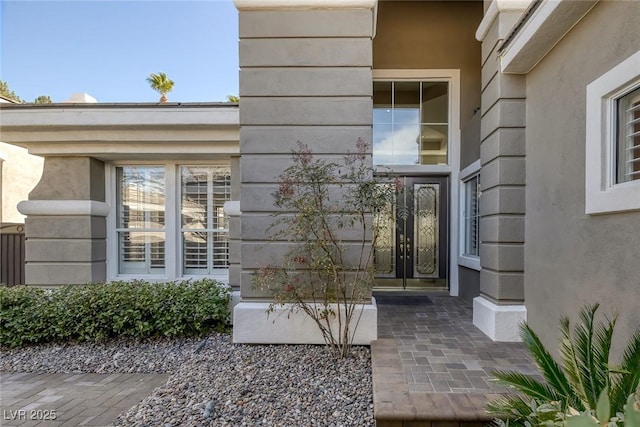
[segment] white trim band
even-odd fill
[[[506,12],[523,11],[527,9],[532,1],[533,0],[494,0],[490,5],[485,14],[476,32],[475,36],[477,40],[482,42],[486,37],[493,24],[501,12]]]
[[[598,0],[567,1],[559,1],[543,1],[517,32],[502,54],[501,63],[501,71],[504,73],[525,74],[532,70],[579,21],[595,6]]]
[[[482,297],[477,297],[473,299],[473,324],[479,329],[493,340],[500,342],[520,342],[519,325],[527,320],[527,311],[525,305],[498,305]]]
[[[109,212],[109,205],[104,202],[85,200],[31,200],[20,202],[17,207],[19,212],[24,215],[45,216],[66,216],[85,215],[107,217]]]
[[[377,0],[234,0],[234,4],[238,10],[300,10],[323,9],[373,9],[377,4]]]
[[[223,206],[224,213],[230,216],[241,216],[240,201],[226,201]]]
[[[241,302],[234,307],[233,322],[233,343],[265,344],[324,344],[324,340],[317,324],[302,311],[289,312],[291,305],[277,306],[271,314],[267,314],[270,304],[258,302]],[[350,327],[354,334],[353,345],[370,345],[371,341],[377,340],[377,308],[374,297],[371,304],[358,304],[355,309]],[[333,321],[332,328],[337,331],[337,321]]]

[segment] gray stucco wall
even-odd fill
[[[433,1],[426,2],[404,1],[380,1],[378,5],[378,15],[376,33],[373,43],[373,69],[460,69],[461,80],[460,121],[461,132],[460,151],[460,169],[464,168],[480,158],[480,122],[481,114],[479,110],[481,99],[481,46],[474,36],[483,15],[482,3],[474,1],[457,1],[453,2]],[[478,295],[479,281],[479,272],[459,267],[459,293],[469,300]]]
[[[582,305],[599,302],[607,314],[618,313],[618,340],[640,325],[640,212],[621,213],[593,216],[585,215],[585,92],[588,84],[640,49],[640,34],[637,30],[640,19],[640,2],[626,1],[600,1],[527,76],[526,178],[527,182],[526,202],[525,299],[530,324],[541,333],[543,341],[550,346],[556,343],[558,319],[562,314],[574,317]]]
[[[480,285],[480,275],[479,271],[460,266],[459,269],[459,279],[460,285],[459,292],[459,296],[470,303],[472,303],[473,299],[479,295]]]
[[[524,242],[525,185],[525,80],[523,76],[506,75],[500,72],[498,53],[502,38],[501,29],[510,28],[519,19],[519,13],[501,13],[488,30],[482,44],[482,56],[481,161],[482,167],[481,178],[482,196],[481,200],[480,253],[482,270],[480,274],[480,293],[486,299],[497,304],[521,304],[524,299]]]
[[[26,241],[26,263],[25,267],[26,283],[30,285],[54,286],[65,284],[79,284],[106,280],[106,221],[104,216],[84,215],[62,215],[50,212],[27,216],[25,229]],[[43,176],[40,181],[28,196],[30,201],[88,201],[105,202],[105,171],[103,162],[90,157],[61,157],[45,157]]]
[[[268,295],[252,287],[252,276],[257,269],[280,261],[279,257],[292,247],[287,241],[275,242],[270,240],[269,226],[273,221],[273,193],[277,188],[277,177],[291,162],[291,151],[299,140],[308,145],[316,155],[339,159],[350,150],[354,150],[359,137],[371,142],[372,104],[372,46],[373,10],[339,8],[331,10],[312,10],[240,11],[240,155],[241,187],[240,202],[241,216],[233,231],[239,233],[239,240],[233,246],[232,259],[241,261],[230,265],[230,281],[233,286],[240,285],[242,299],[265,299]]]

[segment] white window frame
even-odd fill
[[[115,181],[115,201],[114,205],[116,214],[115,218],[116,222],[115,235],[116,246],[120,247],[119,233],[129,233],[140,232],[147,236],[151,235],[148,233],[160,232],[164,235],[165,253],[164,261],[162,267],[154,267],[150,265],[150,260],[147,246],[145,243],[145,253],[144,262],[146,269],[151,270],[148,272],[130,272],[125,274],[135,276],[141,275],[150,276],[161,276],[165,274],[159,270],[165,271],[167,262],[166,257],[166,248],[167,234],[166,217],[167,205],[165,196],[163,216],[164,216],[163,227],[150,228],[130,227],[132,226],[124,227],[122,226],[118,227],[118,215],[119,211],[118,190],[121,184],[118,178],[116,168]],[[162,178],[165,194],[167,188],[167,183],[166,168],[161,165],[143,165],[144,168],[155,168],[163,172]],[[149,216],[149,211],[144,211],[143,215],[145,218],[145,224],[148,224]],[[120,269],[120,254],[118,254],[118,269]]]
[[[481,161],[477,160],[460,172],[459,191],[460,196],[459,207],[460,205],[459,220],[459,242],[458,265],[471,269],[479,271],[481,270],[480,256],[474,256],[464,253],[466,245],[466,225],[465,220],[466,214],[465,209],[466,205],[467,189],[466,185],[468,181],[481,174]]]
[[[374,81],[449,81],[449,130],[448,165],[419,165],[383,166],[379,167],[375,170],[381,174],[388,173],[390,168],[394,173],[400,174],[441,175],[450,177],[449,214],[449,252],[448,256],[449,280],[449,291],[451,296],[457,296],[459,292],[458,268],[454,260],[458,258],[459,227],[453,226],[458,220],[459,186],[457,185],[460,167],[460,102],[461,98],[460,83],[460,69],[373,69],[372,76]]]
[[[448,145],[447,164],[427,165],[391,165],[377,166],[380,173],[391,169],[399,174],[428,173],[452,175],[459,169],[460,143],[460,69],[418,70],[390,69],[374,69],[372,73],[374,81],[389,81],[400,82],[404,81],[437,82],[447,82],[449,86],[449,104]]]
[[[617,100],[640,86],[640,50],[591,83],[586,87],[586,142],[585,187],[585,213],[591,215],[640,210],[640,180],[621,183],[616,183],[617,139],[616,131],[618,126],[617,115]]]
[[[180,222],[177,226],[179,233],[179,260],[183,276],[188,277],[202,277],[203,274],[195,274],[184,273],[189,269],[184,266],[184,243],[183,239],[185,233],[196,231],[204,232],[210,235],[212,238],[219,233],[226,233],[228,239],[229,237],[228,220],[226,229],[211,228],[208,223],[206,229],[191,229],[185,226]],[[178,204],[176,213],[182,214],[182,178],[181,167],[219,167],[221,166],[230,169],[230,165],[215,165],[207,164],[203,165],[190,163],[184,163],[176,164],[178,200]],[[228,265],[227,268],[221,267],[215,268],[211,268],[212,272],[203,275],[207,277],[217,277],[223,275],[228,276]],[[213,199],[208,198],[209,209],[210,215],[217,215],[217,211],[213,211]],[[208,250],[213,251],[208,255],[212,257],[214,248],[213,240],[208,240]],[[210,187],[211,182],[207,181],[207,188]],[[230,182],[229,184],[229,197],[230,195]],[[207,218],[207,222],[212,218]],[[221,205],[219,208],[223,209]],[[227,239],[227,245],[229,242]]]
[[[105,169],[106,188],[106,200],[109,206],[109,213],[107,219],[107,281],[120,280],[125,281],[139,279],[154,282],[194,279],[209,278],[225,283],[229,281],[228,269],[210,274],[204,275],[186,274],[182,273],[182,244],[181,225],[179,215],[181,202],[180,197],[181,192],[180,171],[180,166],[220,166],[231,167],[230,162],[212,161],[206,161],[179,160],[170,162],[164,161],[121,161],[109,163]],[[164,167],[165,171],[165,268],[164,274],[125,274],[119,273],[117,223],[117,206],[116,191],[117,183],[116,168],[124,166],[149,166]]]

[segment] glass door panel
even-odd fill
[[[400,193],[395,204],[379,212],[374,215],[377,237],[375,248],[375,264],[379,287],[442,287],[446,285],[447,262],[447,177],[402,177],[404,191]]]
[[[415,278],[426,277],[437,277],[439,272],[438,253],[438,230],[439,214],[438,216],[440,186],[437,182],[432,184],[414,184],[413,190],[414,196],[414,213],[413,218],[414,224],[414,268],[413,275]]]

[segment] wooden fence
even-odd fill
[[[10,226],[3,226],[0,230],[0,283],[10,286],[13,286],[25,283],[25,242],[24,225],[12,225]]]

